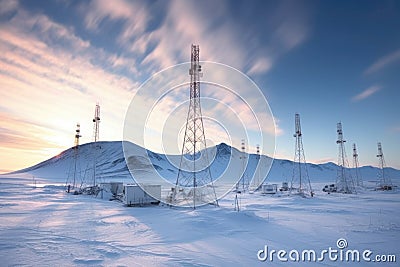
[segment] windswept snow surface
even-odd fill
[[[256,193],[238,194],[240,212],[234,211],[235,193],[230,193],[219,201],[220,207],[206,206],[194,210],[164,206],[126,207],[119,202],[89,196],[66,194],[64,185],[68,169],[71,164],[72,150],[67,150],[54,158],[33,167],[12,174],[0,175],[0,266],[269,266],[398,266],[400,259],[400,212],[400,193],[398,189],[386,192],[372,190],[376,179],[376,168],[365,167],[365,173],[372,175],[364,183],[370,188],[358,188],[358,193],[353,195],[326,194],[321,191],[324,184],[333,182],[336,171],[334,163],[311,166],[310,177],[316,192],[315,198],[304,198],[279,194],[273,196]],[[103,180],[111,180],[132,182],[124,161],[120,142],[104,142],[98,160],[98,168]],[[290,178],[291,162],[276,160],[267,180],[279,182]],[[287,262],[278,260],[276,253],[262,262],[256,255],[268,245],[268,252],[285,250]],[[171,172],[163,155],[153,154],[154,159],[162,171]],[[357,250],[361,254],[359,262],[345,261],[345,255],[348,250]],[[316,261],[301,261],[301,254],[303,250],[316,252]],[[326,253],[323,261],[318,261],[323,250],[337,250],[338,259],[332,261]],[[288,255],[291,250],[298,250],[301,262],[293,262]],[[372,262],[378,254],[392,260],[394,255],[396,262]],[[347,248],[337,249],[337,239],[346,239]],[[90,147],[86,145],[87,151],[81,155],[86,158],[86,165],[90,165]],[[398,171],[392,169],[392,180],[398,187]],[[362,257],[364,250],[370,250],[370,262],[366,262]],[[222,166],[224,158],[217,156],[216,162]],[[225,147],[221,151],[226,155]],[[344,256],[340,259],[340,250]]]
[[[348,245],[348,249],[371,250],[374,255],[395,255],[398,261],[400,256],[400,215],[398,211],[400,204],[400,192],[384,192],[362,191],[356,195],[328,194],[319,193],[312,200],[293,196],[264,196],[257,193],[239,195],[241,212],[234,211],[234,194],[230,194],[220,201],[220,207],[207,206],[195,210],[153,206],[128,208],[117,202],[94,198],[89,196],[65,194],[63,187],[49,185],[35,188],[22,183],[17,184],[14,180],[2,177],[0,187],[0,266],[229,266],[250,266],[261,265],[286,266],[294,262],[281,262],[276,257],[271,261],[262,262],[257,259],[257,252],[267,245],[270,250],[314,250],[318,253],[324,249],[337,249],[336,242],[339,238],[346,238]],[[301,265],[316,266],[398,266],[398,263],[354,262],[330,261],[327,256],[324,261],[296,263]]]

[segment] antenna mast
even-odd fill
[[[245,182],[246,174],[245,176],[246,168],[246,152],[245,141],[243,138],[241,141],[241,149],[242,153],[240,157],[242,164],[242,190],[245,191],[246,189],[246,180]]]
[[[186,206],[192,206],[194,210],[198,204],[206,204],[208,203],[218,205],[216,194],[210,169],[210,162],[208,156],[200,100],[200,77],[202,77],[202,70],[199,61],[199,45],[191,45],[191,68],[189,69],[190,81],[190,103],[187,118],[179,168],[175,186],[172,190],[170,198],[170,202],[181,203]]]
[[[74,165],[73,180],[73,184],[72,188],[75,188],[76,184],[76,179],[77,163],[78,159],[79,141],[80,136],[81,138],[80,131],[80,125],[81,124],[77,123],[75,133],[74,145],[73,149],[74,151]]]
[[[77,151],[79,144],[79,138],[81,137],[80,132],[80,125],[78,122],[76,126],[77,127],[75,133],[76,131],[75,135],[74,144],[74,149],[76,149]]]
[[[291,186],[290,190],[291,194],[294,191],[299,194],[304,195],[307,193],[313,197],[314,194],[312,190],[311,184],[308,173],[306,161],[304,151],[302,140],[302,136],[300,120],[300,116],[297,112],[295,115],[295,134],[293,135],[296,139],[295,144],[295,154],[293,166],[293,173]]]
[[[351,176],[348,172],[347,165],[348,167],[344,143],[347,141],[343,139],[343,134],[342,125],[340,121],[337,125],[338,140],[336,142],[339,146],[338,166],[337,181],[336,180],[337,191],[343,193],[350,193],[348,194],[355,193],[355,191],[354,184]]]
[[[261,181],[260,176],[260,167],[261,169],[260,160],[261,160],[260,153],[260,145],[257,144],[256,147],[256,159],[257,163],[254,176],[255,180],[253,184],[254,184],[254,190],[257,190],[261,185],[260,186]]]
[[[99,139],[99,133],[100,113],[100,107],[99,103],[96,103],[94,116],[93,121],[94,124],[93,133],[94,144],[93,142],[94,149],[93,154],[94,152],[93,163],[93,186],[96,186],[96,177],[97,157],[97,151],[98,145],[97,147],[97,142]]]
[[[100,114],[100,107],[99,103],[96,103],[95,111],[93,121],[94,124],[93,133],[94,142],[97,142],[99,139],[99,132]]]
[[[359,170],[359,166],[358,155],[356,145],[357,144],[353,143],[353,168],[355,169],[356,179],[356,185],[359,186],[363,186],[362,178]]]
[[[379,169],[378,173],[379,183],[380,181],[379,189],[384,190],[391,190],[392,188],[392,184],[390,178],[386,176],[384,171],[386,166],[386,165],[383,153],[382,146],[380,142],[377,143],[378,147],[378,152],[377,156],[379,161]]]

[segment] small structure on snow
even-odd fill
[[[261,193],[264,194],[276,194],[277,192],[277,184],[263,184],[261,188]]]
[[[335,184],[331,184],[329,185],[325,185],[323,189],[322,190],[323,192],[327,192],[328,194],[330,193],[337,192],[337,186]]]
[[[161,185],[154,185],[146,184],[148,185],[141,184],[143,185],[133,184],[128,184],[124,186],[123,194],[124,193],[123,199],[123,203],[128,206],[146,205],[153,204],[159,204],[161,197]]]
[[[288,182],[282,182],[282,185],[280,189],[278,190],[282,192],[284,191],[288,191],[289,189]]]

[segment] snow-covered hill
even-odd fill
[[[96,150],[93,143],[80,145],[77,160],[76,170],[80,177],[86,177],[85,179],[90,180],[93,175],[94,159],[96,155],[96,175],[100,181],[121,180],[125,182],[134,182],[129,172],[125,159],[123,149],[123,142],[115,141],[110,142],[98,142]],[[177,162],[179,156],[159,154],[145,149],[132,143],[125,143],[125,148],[134,151],[134,156],[130,156],[128,160],[136,170],[135,172],[143,175],[150,174],[156,171],[165,179],[173,182],[177,175],[177,167],[171,162]],[[46,181],[63,183],[70,177],[75,168],[74,164],[75,150],[71,148],[47,160],[31,167],[11,173],[20,175],[22,174],[29,175]],[[209,149],[208,153],[216,155],[211,166],[213,177],[218,177],[222,175],[228,176],[232,178],[232,183],[239,178],[242,169],[241,152],[226,144],[222,143],[214,147]],[[262,173],[267,175],[262,175],[261,180],[264,179],[264,182],[273,182],[292,181],[293,162],[288,160],[274,159],[270,171],[268,171],[271,162],[271,158],[262,155],[260,160]],[[321,164],[307,164],[307,168],[310,176],[311,182],[324,183],[334,182],[337,174],[337,165],[332,162]],[[364,166],[359,169],[364,181],[374,182],[377,180],[378,168],[370,166]],[[257,154],[246,155],[248,162],[246,169],[246,176],[252,178],[258,162]],[[400,171],[389,167],[385,169],[386,175],[392,179],[396,184],[400,175]],[[351,172],[355,171],[351,168]]]

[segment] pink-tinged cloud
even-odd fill
[[[376,93],[382,89],[382,86],[375,85],[366,89],[362,92],[352,98],[353,101],[360,101],[365,99],[371,96]]]
[[[392,127],[391,131],[395,133],[400,133],[400,126],[395,126],[397,127]]]
[[[15,11],[18,7],[18,1],[16,0],[3,0],[1,1],[0,2],[0,15]]]
[[[144,42],[140,38],[144,33],[149,21],[151,18],[151,14],[143,3],[134,1],[118,0],[109,1],[107,0],[94,0],[96,1],[91,1],[89,5],[83,7],[81,12],[85,14],[85,25],[89,30],[99,31],[100,24],[103,20],[108,19],[114,21],[118,20],[124,22],[123,27],[121,30],[118,41],[122,46],[126,47],[132,44],[139,49],[142,54],[145,50],[141,43]],[[136,44],[138,40],[138,46]]]
[[[131,17],[133,10],[132,5],[128,1],[120,0],[111,1],[103,0],[98,0],[96,1],[91,1],[90,5],[90,9],[86,17],[86,26],[90,28],[97,28],[102,20],[107,17],[111,19],[128,19]]]
[[[378,59],[369,67],[365,70],[364,74],[371,74],[379,71],[388,66],[397,63],[395,62],[400,62],[400,49],[399,49],[395,51]]]
[[[248,75],[255,75],[265,73],[269,71],[272,67],[273,63],[271,59],[263,57],[256,60],[249,70],[247,72]]]
[[[276,37],[286,50],[290,50],[297,46],[303,42],[304,42],[307,36],[307,30],[306,26],[302,23],[298,21],[289,19],[290,20],[283,21],[281,25],[276,29],[275,33]]]

